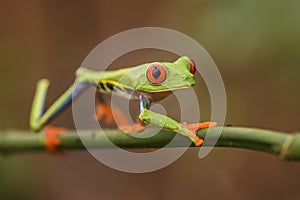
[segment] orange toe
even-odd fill
[[[135,131],[140,131],[144,130],[144,127],[142,123],[138,123],[134,125],[123,125],[118,127],[119,129],[120,130],[121,130],[127,134],[129,134]]]
[[[150,148],[149,147],[148,152],[152,152],[156,151],[156,148]]]
[[[187,128],[191,130],[191,131],[200,129],[207,128],[215,127],[218,124],[215,122],[204,122],[200,123],[188,124],[185,122],[181,123]]]
[[[58,148],[61,144],[61,142],[58,138],[57,135],[58,135],[65,131],[65,129],[63,128],[57,127],[53,127],[49,125],[44,128],[45,134],[45,146],[48,151],[52,153],[57,153],[58,151],[57,147]]]
[[[196,135],[196,140],[194,144],[196,145],[194,146],[198,146],[197,147],[203,144],[203,139],[201,139],[197,136]]]

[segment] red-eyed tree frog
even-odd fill
[[[125,96],[130,93],[132,98],[140,101],[140,107],[139,122],[134,125],[124,124],[118,127],[126,133],[143,130],[145,124],[151,124],[183,135],[189,137],[195,146],[200,146],[204,141],[198,137],[196,133],[198,129],[216,126],[216,122],[208,122],[191,124],[183,123],[179,123],[167,116],[151,111],[150,108],[151,103],[161,100],[177,89],[189,88],[195,85],[195,80],[194,75],[196,71],[194,63],[190,58],[184,56],[179,58],[174,62],[155,62],[143,64],[138,66],[119,69],[111,71],[94,71],[84,68],[79,68],[76,73],[76,82],[68,89],[44,112],[44,107],[49,81],[45,79],[40,80],[37,85],[36,93],[33,101],[30,119],[30,126],[33,131],[39,131],[53,119],[73,100],[86,88],[90,86],[96,87],[99,94],[104,94],[115,93],[121,96]],[[51,135],[46,141],[46,145],[51,152],[60,144],[56,136],[63,130],[56,128],[52,128],[46,127],[45,132]],[[98,120],[105,117],[107,122],[113,122],[111,107],[101,102],[97,106],[96,116]]]

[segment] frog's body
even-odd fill
[[[151,102],[156,102],[168,96],[173,90],[187,88],[195,85],[194,72],[195,74],[195,67],[192,61],[187,57],[181,57],[174,62],[156,62],[143,64],[138,66],[111,71],[94,71],[84,68],[79,68],[76,73],[76,80],[73,86],[72,86],[54,102],[46,112],[43,111],[45,99],[49,81],[44,79],[39,82],[33,104],[30,122],[31,129],[38,132],[43,126],[47,124],[58,114],[83,90],[88,86],[93,86],[97,88],[97,92],[104,94],[114,93],[122,97],[140,100],[140,112],[139,119],[146,124],[152,124],[176,132],[189,137],[197,147],[202,144],[202,140],[195,133],[196,129],[209,127],[215,125],[215,123],[203,123],[187,125],[188,124],[181,124],[168,117],[151,111],[150,106]],[[139,124],[133,128],[119,127],[126,132],[131,132],[135,130],[142,130],[144,127]],[[105,115],[102,112],[101,117]]]

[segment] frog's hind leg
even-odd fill
[[[101,96],[101,94],[97,93],[96,96],[96,113],[95,117],[97,121],[99,121],[103,119],[105,119],[105,123],[106,123],[109,125],[113,124],[115,122],[120,125],[125,125],[129,124],[128,120],[127,119],[124,115],[118,108],[114,107],[112,107],[105,102]]]
[[[82,83],[77,84],[70,87],[45,111],[45,103],[47,95],[47,91],[49,86],[49,82],[47,79],[43,79],[38,82],[36,91],[33,102],[32,107],[30,118],[30,126],[31,130],[37,132],[44,128],[44,131],[40,133],[45,133],[45,139],[44,144],[47,149],[51,152],[56,152],[57,147],[61,144],[57,136],[62,133],[66,129],[62,128],[52,127],[49,124],[54,117],[55,117],[65,109],[71,103],[72,99],[79,95],[86,86],[86,84]]]
[[[39,131],[46,125],[66,108],[71,103],[72,99],[76,97],[85,89],[87,85],[83,83],[79,83],[70,87],[46,110],[45,109],[45,103],[47,95],[47,91],[49,86],[49,82],[47,79],[43,79],[38,82],[37,87],[32,106],[30,117],[30,126],[31,130],[37,132]]]

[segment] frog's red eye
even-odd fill
[[[166,78],[166,72],[165,68],[162,65],[158,64],[153,64],[149,66],[146,72],[146,76],[149,81],[154,84],[158,84],[163,82]]]
[[[190,73],[195,74],[196,70],[195,64],[193,60],[191,59],[189,59],[190,71]]]

